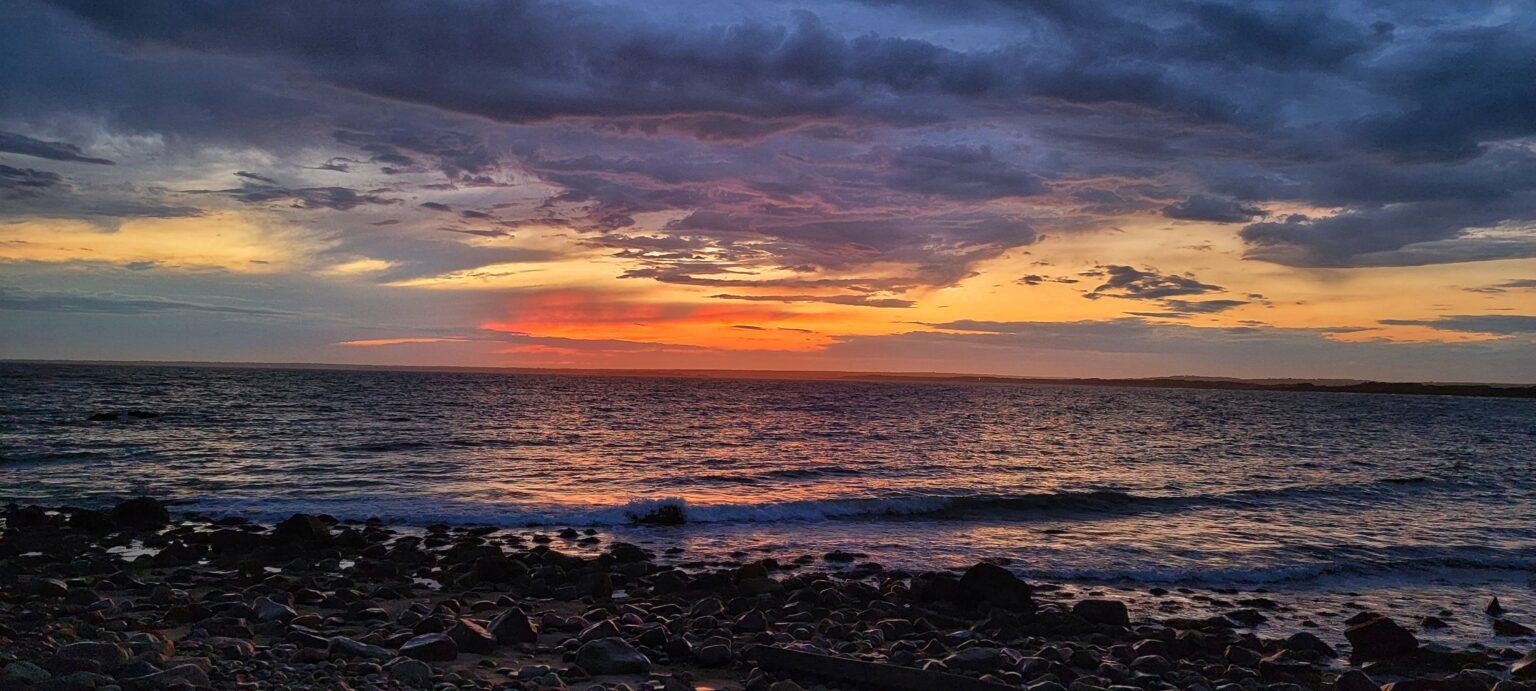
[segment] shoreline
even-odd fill
[[[155,499],[136,499],[106,511],[9,506],[0,543],[0,670],[0,689],[139,688],[536,688],[770,689],[825,688],[1031,688],[1037,691],[1184,688],[1224,691],[1305,688],[1373,689],[1536,689],[1533,612],[1504,612],[1462,612],[1447,604],[1438,616],[1458,625],[1480,614],[1489,635],[1455,650],[1432,642],[1436,622],[1404,609],[1376,612],[1361,602],[1317,602],[1260,589],[1128,587],[1105,583],[1023,581],[989,561],[960,570],[902,571],[867,562],[856,554],[795,555],[740,551],[725,559],[700,559],[675,545],[622,543],[598,529],[510,529],[441,525],[418,529],[297,514],[274,526],[171,512]]]

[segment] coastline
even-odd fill
[[[298,514],[274,526],[171,512],[158,501],[139,498],[106,511],[9,506],[0,545],[0,664],[0,688],[445,688],[721,688],[925,688],[1142,689],[1199,688],[1216,691],[1304,688],[1525,689],[1536,676],[1531,634],[1518,635],[1534,614],[1523,611],[1456,611],[1448,604],[1440,617],[1455,621],[1485,616],[1488,638],[1453,649],[1431,642],[1435,621],[1410,619],[1414,612],[1316,602],[1270,591],[1023,581],[990,562],[952,571],[891,570],[852,553],[801,555],[740,551],[725,559],[700,559],[679,545],[625,543],[593,528],[510,529],[437,525],[419,529]]]

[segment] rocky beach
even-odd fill
[[[99,509],[8,506],[0,551],[0,689],[294,688],[299,689],[909,689],[914,691],[1025,688],[1043,691],[1114,689],[1471,691],[1536,689],[1530,612],[1511,611],[1496,600],[1477,603],[1477,611],[1378,612],[1358,603],[1320,605],[1262,591],[1100,587],[1092,584],[1027,582],[988,560],[962,570],[911,572],[884,568],[856,553],[797,554],[735,553],[732,559],[693,559],[681,546],[627,543],[582,526],[516,529],[462,525],[400,526],[299,514],[273,525],[175,512],[155,499],[139,498]],[[1487,640],[1453,648],[1419,640],[1438,627],[1477,618]],[[1266,621],[1300,621],[1294,633],[1275,636]]]

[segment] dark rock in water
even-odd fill
[[[868,554],[838,550],[834,550],[823,555],[823,559],[828,562],[841,563],[849,563],[861,558],[867,558]]]
[[[162,414],[149,411],[137,410],[130,410],[125,414],[136,419],[153,419],[160,418]]]
[[[1449,626],[1447,622],[1435,616],[1425,616],[1420,623],[1420,628],[1424,630],[1430,630],[1447,628]]]
[[[475,654],[490,654],[494,652],[497,642],[495,636],[485,628],[471,620],[462,618],[446,633],[457,645],[459,651]]]
[[[1031,596],[1033,588],[1006,569],[991,563],[982,562],[970,567],[960,579],[959,585],[963,593],[974,599],[1004,608],[1033,610],[1034,606]]]
[[[96,413],[89,416],[86,420],[93,422],[116,421],[120,419],[120,415],[116,413]]]
[[[1388,617],[1380,616],[1349,627],[1344,633],[1352,647],[1351,658],[1358,662],[1388,659],[1409,655],[1418,650],[1418,642],[1415,636]]]
[[[439,633],[429,633],[416,636],[408,640],[400,647],[399,651],[402,656],[429,662],[450,662],[456,659],[459,653],[459,648],[454,639],[445,634]]]
[[[166,507],[160,501],[147,497],[141,497],[122,502],[112,509],[111,517],[120,527],[143,530],[157,529],[169,525],[171,517]]]
[[[1493,629],[1496,634],[1502,636],[1519,637],[1536,635],[1536,630],[1523,624],[1506,619],[1500,618],[1493,621]]]
[[[107,533],[117,528],[116,524],[106,512],[81,509],[70,514],[68,524],[72,529],[93,533]]]
[[[1364,672],[1359,670],[1350,670],[1340,674],[1333,687],[1337,691],[1380,691],[1380,686]]]
[[[684,508],[681,504],[671,503],[666,503],[642,514],[628,514],[633,523],[651,525],[682,525],[686,523],[686,513]]]
[[[274,543],[315,546],[329,544],[333,538],[327,525],[317,517],[306,514],[297,513],[275,526],[270,537]]]
[[[1533,650],[1512,665],[1511,670],[1511,674],[1514,678],[1536,680],[1536,650]]]
[[[1252,627],[1263,623],[1268,620],[1264,615],[1254,609],[1247,608],[1227,612],[1224,616],[1233,621],[1244,626]]]
[[[499,644],[533,643],[537,641],[538,636],[525,612],[519,608],[514,607],[503,612],[492,620],[489,629]]]
[[[1127,606],[1122,602],[1113,600],[1093,599],[1086,599],[1075,604],[1072,613],[1091,623],[1098,624],[1122,626],[1129,626],[1129,618]]]
[[[1501,614],[1505,611],[1497,597],[1493,597],[1484,609],[1485,613],[1496,616]]]
[[[1289,637],[1284,643],[1284,649],[1294,651],[1310,651],[1328,657],[1334,657],[1336,653],[1331,646],[1315,635],[1307,632],[1299,632]]]
[[[651,666],[650,660],[622,639],[614,637],[590,641],[582,645],[577,651],[575,663],[588,673],[596,675],[611,674],[648,674]]]

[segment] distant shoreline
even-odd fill
[[[427,372],[497,374],[811,381],[837,381],[903,383],[961,383],[1139,388],[1417,395],[1536,399],[1536,385],[1473,383],[1385,382],[1364,380],[1317,379],[1252,379],[1194,376],[1171,376],[1140,378],[1060,378],[946,373],[696,369],[610,369],[380,365],[312,363],[273,363],[166,361],[57,360],[0,360],[0,364],[71,366],[117,366],[249,369]]]

